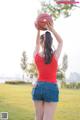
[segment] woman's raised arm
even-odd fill
[[[55,51],[55,56],[57,60],[58,60],[62,50],[63,43],[63,39],[61,37],[56,31],[53,27],[53,25],[49,24],[48,23],[47,27],[53,34],[55,37],[58,43],[57,49]]]
[[[39,52],[40,48],[40,30],[37,30],[37,35],[36,40],[36,44],[34,52],[34,55]]]

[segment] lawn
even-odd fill
[[[9,116],[9,120],[34,120],[34,108],[33,103],[31,98],[31,94],[32,86],[30,85],[14,85],[0,84],[0,112],[8,112]],[[60,92],[60,98],[57,109],[55,117],[55,120],[79,120],[80,118],[80,90],[65,89],[61,89]]]

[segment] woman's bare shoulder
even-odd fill
[[[44,53],[43,52],[39,52],[39,56],[42,57],[44,57]]]

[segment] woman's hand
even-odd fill
[[[52,32],[53,30],[53,23],[48,23],[46,26],[47,29]]]

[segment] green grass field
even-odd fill
[[[31,95],[32,86],[30,85],[14,85],[0,84],[0,112],[8,112],[9,116],[9,120],[34,120],[34,108],[32,100]],[[79,120],[80,118],[80,90],[61,89],[60,92],[60,98],[57,109],[55,117],[55,120]]]

